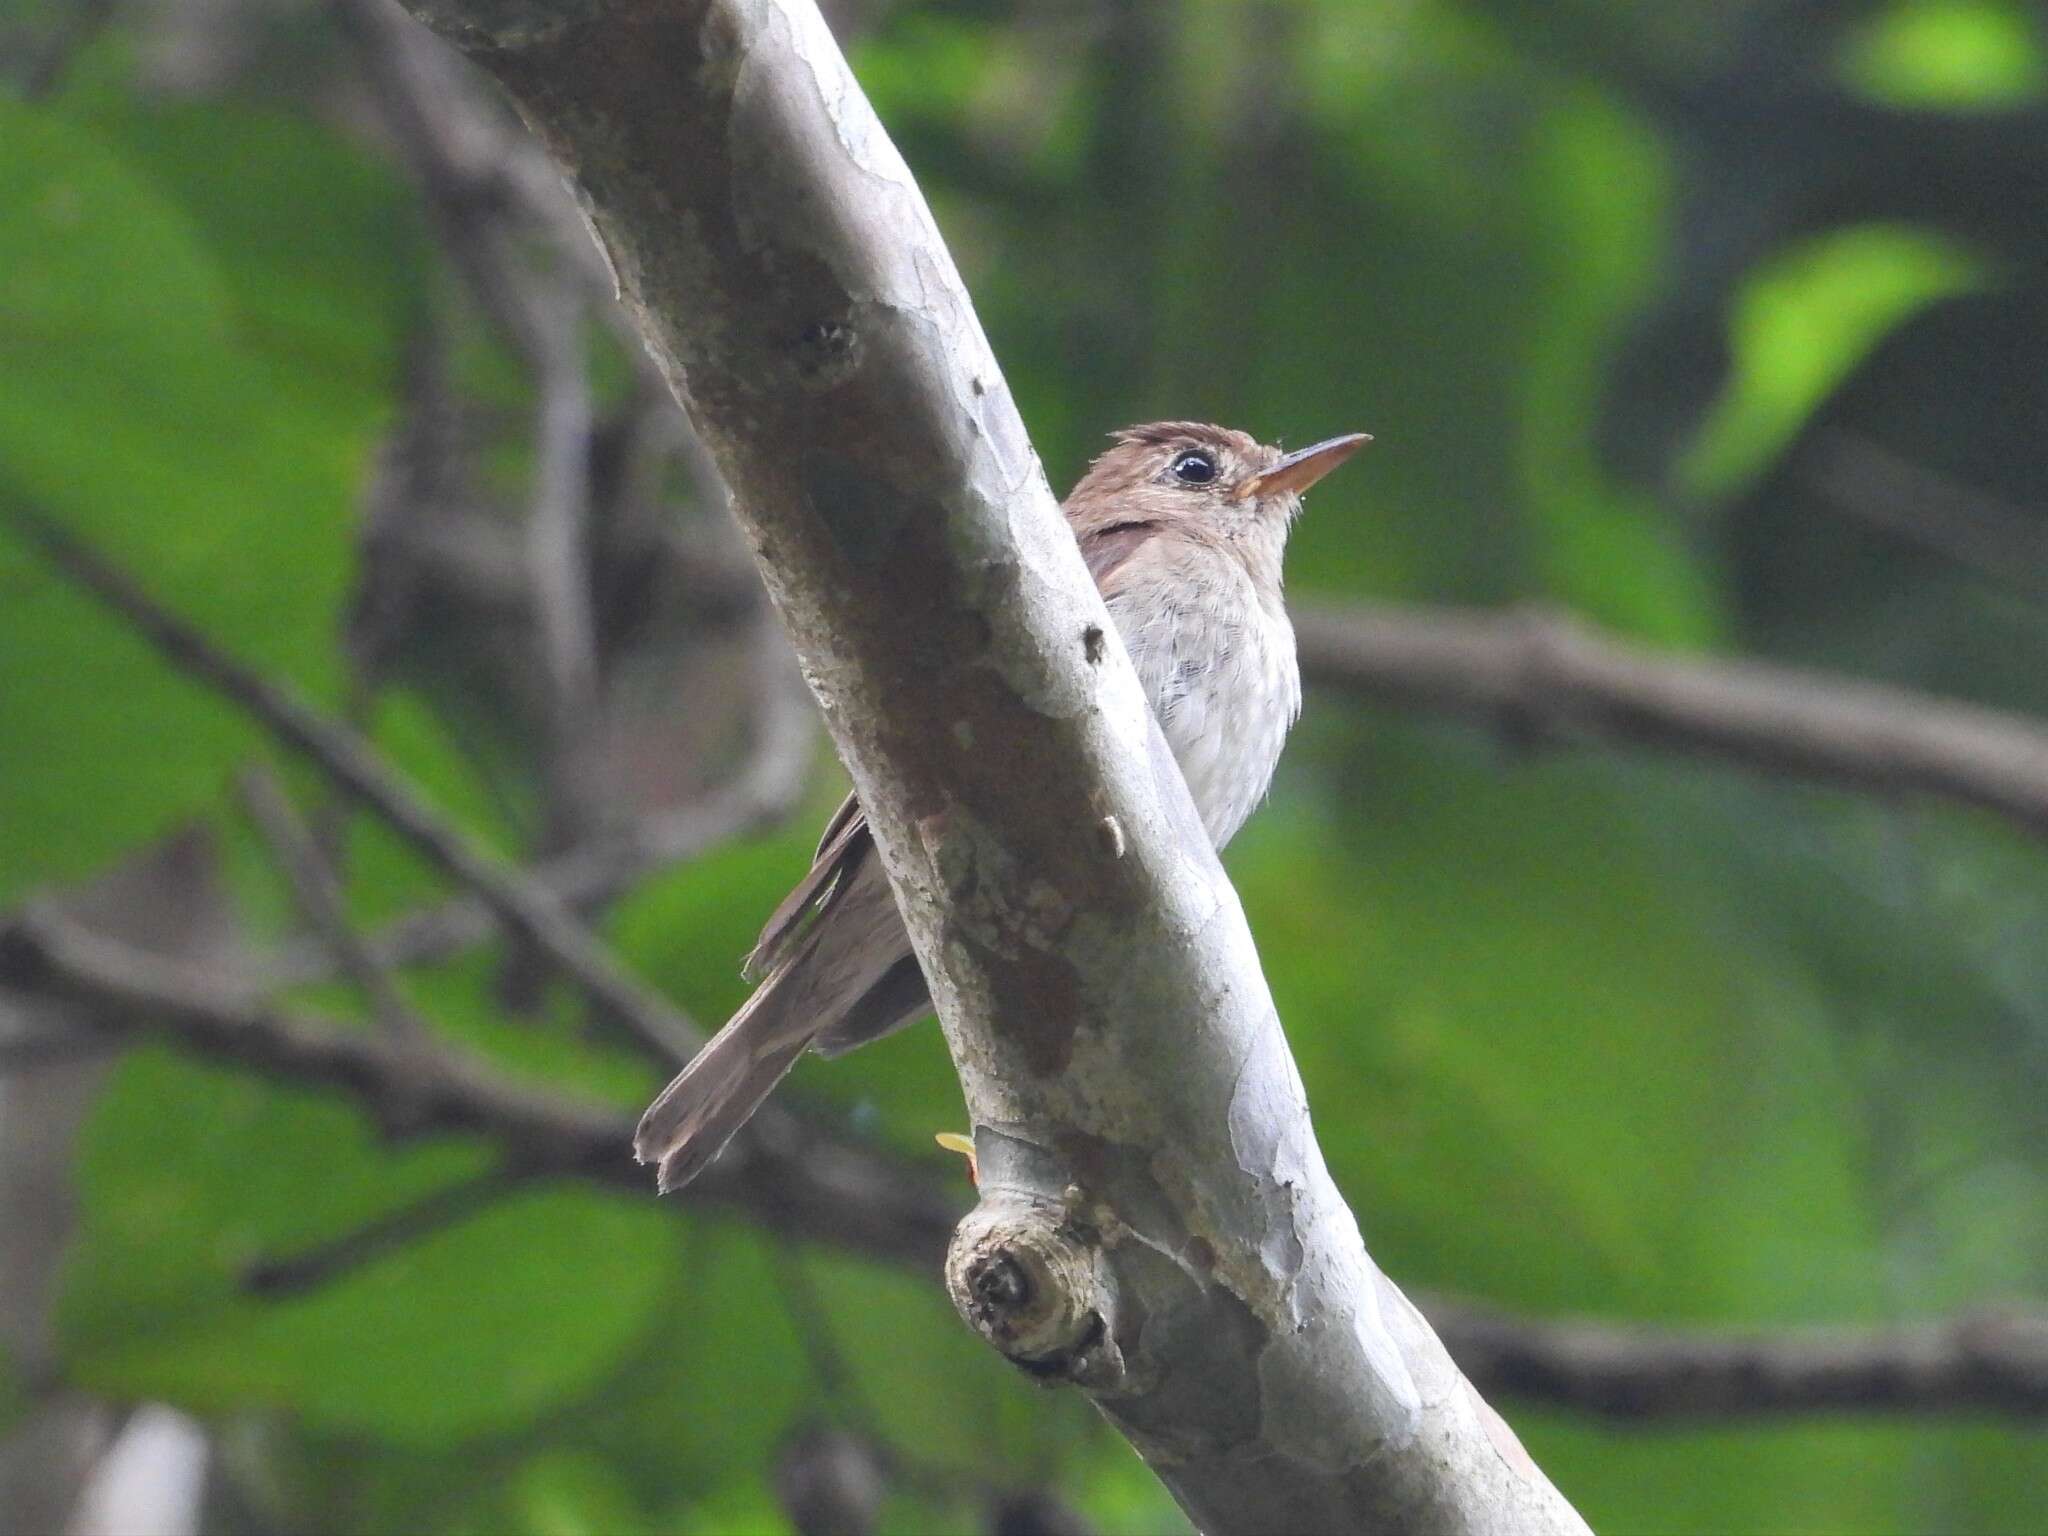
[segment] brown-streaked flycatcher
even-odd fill
[[[1282,601],[1282,555],[1304,492],[1370,439],[1353,433],[1286,454],[1239,432],[1205,424],[1168,422],[1122,430],[1067,498],[1063,509],[1211,839],[1221,850],[1264,796],[1301,699],[1294,635]],[[663,1192],[683,1186],[710,1162],[808,1048],[832,1056],[887,1034],[930,1011],[928,990],[859,805],[849,796],[826,826],[812,869],[770,918],[744,969],[761,983],[745,1004],[654,1101],[639,1124],[634,1149],[641,1162],[657,1164]]]

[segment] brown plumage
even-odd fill
[[[1063,508],[1214,844],[1221,849],[1263,795],[1301,698],[1292,633],[1281,601],[1281,555],[1302,492],[1369,439],[1353,434],[1286,455],[1236,431],[1199,423],[1167,422],[1120,431],[1069,496]],[[677,1189],[699,1173],[751,1116],[806,1049],[833,1056],[891,1032],[930,1011],[929,995],[859,806],[850,796],[827,824],[810,871],[770,917],[744,971],[760,983],[753,995],[649,1107],[635,1136],[637,1158],[658,1165],[661,1190]]]

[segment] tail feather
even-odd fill
[[[663,1194],[683,1187],[706,1167],[753,1115],[806,1049],[815,1031],[789,1019],[784,989],[771,977],[663,1090],[643,1116],[635,1134],[634,1149],[638,1162],[659,1164],[658,1187]]]
[[[863,1043],[919,1016],[928,1006],[927,993],[886,877],[856,814],[826,850],[830,884],[814,917],[772,923],[762,951],[773,965],[753,995],[655,1100],[635,1133],[635,1153],[641,1162],[658,1164],[663,1192],[681,1187],[707,1167],[814,1042],[832,1054]]]

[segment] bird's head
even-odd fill
[[[1197,422],[1162,422],[1128,428],[1115,434],[1112,446],[1095,460],[1068,500],[1078,529],[1139,522],[1226,539],[1254,535],[1264,542],[1283,533],[1300,510],[1303,493],[1372,439],[1364,434],[1347,434],[1290,452],[1262,444],[1242,432]]]

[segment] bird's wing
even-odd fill
[[[874,853],[871,833],[856,796],[849,794],[825,826],[810,870],[789,893],[768,920],[743,966],[743,975],[752,982],[771,972],[845,891],[853,875]],[[1076,533],[1082,555],[1098,588],[1146,542],[1160,530],[1157,523],[1132,520]]]
[[[770,971],[791,951],[794,944],[828,910],[861,864],[873,854],[872,837],[856,796],[849,793],[825,826],[810,870],[789,893],[768,920],[742,968],[744,978],[754,982]]]
[[[1086,530],[1076,530],[1076,537],[1085,563],[1099,590],[1105,590],[1112,574],[1135,554],[1141,546],[1160,531],[1159,523],[1146,521],[1128,521]]]

